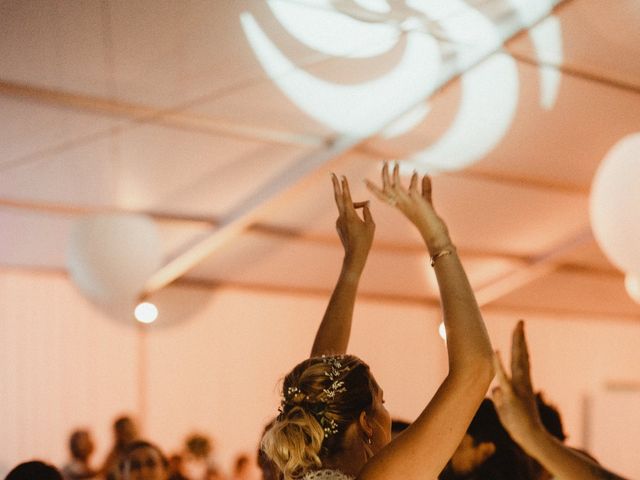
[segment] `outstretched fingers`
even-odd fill
[[[344,209],[345,211],[344,205],[343,194],[341,186],[339,181],[337,177],[334,173],[331,173],[331,178],[333,186],[334,193],[334,197],[340,216],[344,215]]]
[[[356,215],[355,210],[350,191],[349,185],[347,180],[345,176],[341,176],[342,195],[342,199],[343,203],[344,211],[347,215]]]
[[[430,204],[433,206],[432,195],[432,185],[430,177],[428,175],[424,175],[422,179],[422,195],[425,200]]]
[[[398,190],[402,190],[402,184],[400,178],[400,170],[399,163],[395,162],[393,170],[393,185],[394,189]]]
[[[409,193],[413,193],[417,192],[418,184],[418,175],[416,171],[414,171],[411,177],[409,189]]]
[[[383,165],[381,177],[382,177],[382,189],[385,190],[389,190],[393,189],[394,185],[391,179],[389,172],[389,162],[385,161]]]
[[[512,342],[511,367],[513,387],[522,395],[533,396],[533,390],[530,373],[530,364],[528,350],[524,329],[524,322],[520,319],[513,333]]]

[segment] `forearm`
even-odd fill
[[[450,374],[455,375],[461,373],[473,373],[486,370],[489,382],[493,375],[492,360],[493,350],[479,308],[463,267],[452,243],[448,236],[435,239],[423,236],[432,257],[445,249],[453,253],[438,257],[433,267],[435,271],[440,293],[444,322],[446,327]]]
[[[458,447],[486,391],[487,385],[483,379],[460,376],[456,378],[447,377],[424,410],[412,424],[400,435],[374,456],[366,465],[362,478],[368,480],[383,480],[394,479],[413,480],[436,479]]]
[[[561,480],[624,480],[623,478],[608,471],[596,463],[561,443],[542,428],[538,428],[529,435],[517,442],[530,456],[534,458],[548,471],[555,477]]]
[[[345,257],[339,277],[316,335],[310,356],[319,356],[325,354],[342,354],[346,352],[350,335],[356,294],[363,267]]]

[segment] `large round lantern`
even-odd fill
[[[640,132],[626,137],[619,141],[606,155],[595,175],[591,189],[590,206],[591,223],[596,240],[610,261],[622,271],[640,274]]]
[[[97,214],[78,219],[72,230],[67,254],[67,265],[72,279],[84,295],[94,302],[110,309],[129,309],[131,304],[136,301],[149,277],[162,265],[162,250],[160,237],[154,222],[146,216],[135,214]]]
[[[630,297],[636,302],[640,305],[640,274],[627,274],[625,278],[625,287]]]

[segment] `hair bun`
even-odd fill
[[[282,414],[274,424],[265,434],[261,443],[261,448],[265,453],[277,466],[284,474],[287,479],[296,478],[310,468],[321,468],[320,452],[324,436],[323,428],[313,415],[309,413],[301,406],[295,405]]]

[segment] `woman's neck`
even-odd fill
[[[334,454],[327,458],[322,458],[322,468],[337,470],[349,476],[356,478],[369,458],[365,450],[364,449],[361,441],[353,441],[351,442],[344,442],[347,444],[341,451]]]

